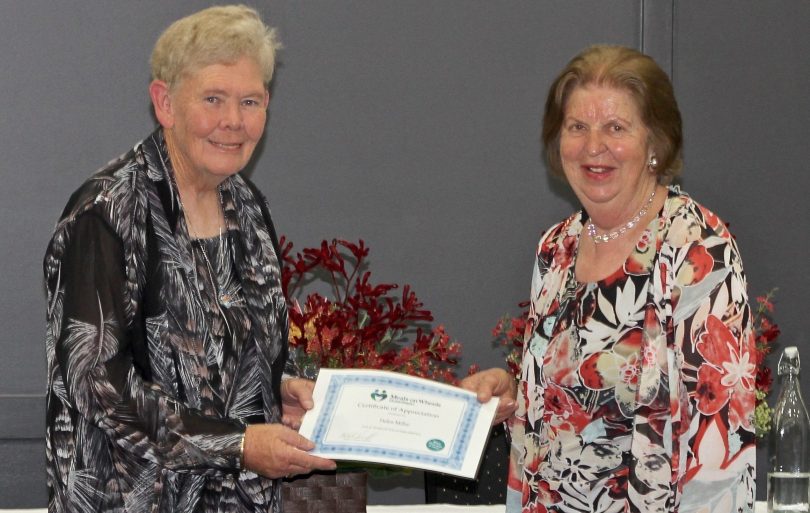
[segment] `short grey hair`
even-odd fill
[[[169,26],[157,40],[150,59],[152,78],[163,81],[171,88],[177,85],[184,75],[197,71],[203,67],[214,64],[230,64],[246,56],[255,60],[262,71],[265,85],[269,85],[272,78],[276,59],[276,51],[280,46],[275,30],[265,25],[257,11],[244,5],[228,5],[207,8],[176,21]]]

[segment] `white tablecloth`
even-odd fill
[[[486,513],[505,513],[505,506],[501,505],[491,506],[465,506],[441,504],[432,504],[430,505],[424,505],[376,506],[367,506],[367,513],[456,513],[463,512]]]

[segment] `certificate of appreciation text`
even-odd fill
[[[354,369],[321,369],[313,393],[315,407],[306,413],[299,432],[317,444],[312,454],[333,459],[373,462],[435,471],[471,478],[475,477],[483,450],[486,444],[498,401],[496,397],[485,404],[479,403],[474,392],[420,378],[392,372]]]

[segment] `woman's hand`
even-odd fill
[[[499,401],[498,407],[492,425],[502,422],[511,416],[517,409],[516,397],[517,385],[513,376],[503,369],[493,368],[469,376],[462,380],[460,387],[475,392],[479,401],[483,403],[487,402],[493,397],[498,397]]]
[[[314,443],[282,424],[251,424],[246,429],[244,442],[243,467],[269,478],[277,478],[308,473],[314,470],[333,470],[337,467],[335,461],[310,455],[306,452],[314,447]]]
[[[301,424],[304,413],[314,407],[312,396],[314,385],[313,381],[301,378],[291,378],[282,380],[281,387],[282,411],[282,423],[286,426],[295,430],[299,429]]]

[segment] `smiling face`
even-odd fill
[[[176,173],[200,186],[216,186],[226,178],[240,171],[247,165],[264,131],[269,95],[264,85],[261,69],[253,59],[244,57],[231,64],[212,64],[188,74],[171,90],[157,80],[151,86],[156,115],[164,128],[171,157]]]
[[[648,164],[652,150],[649,144],[649,132],[641,119],[638,108],[629,93],[620,89],[595,85],[574,88],[567,100],[560,137],[560,154],[563,170],[568,182],[585,208],[599,225],[599,218],[605,220],[603,228],[611,228],[612,223],[624,223],[637,212],[655,186],[656,178],[649,170]]]

